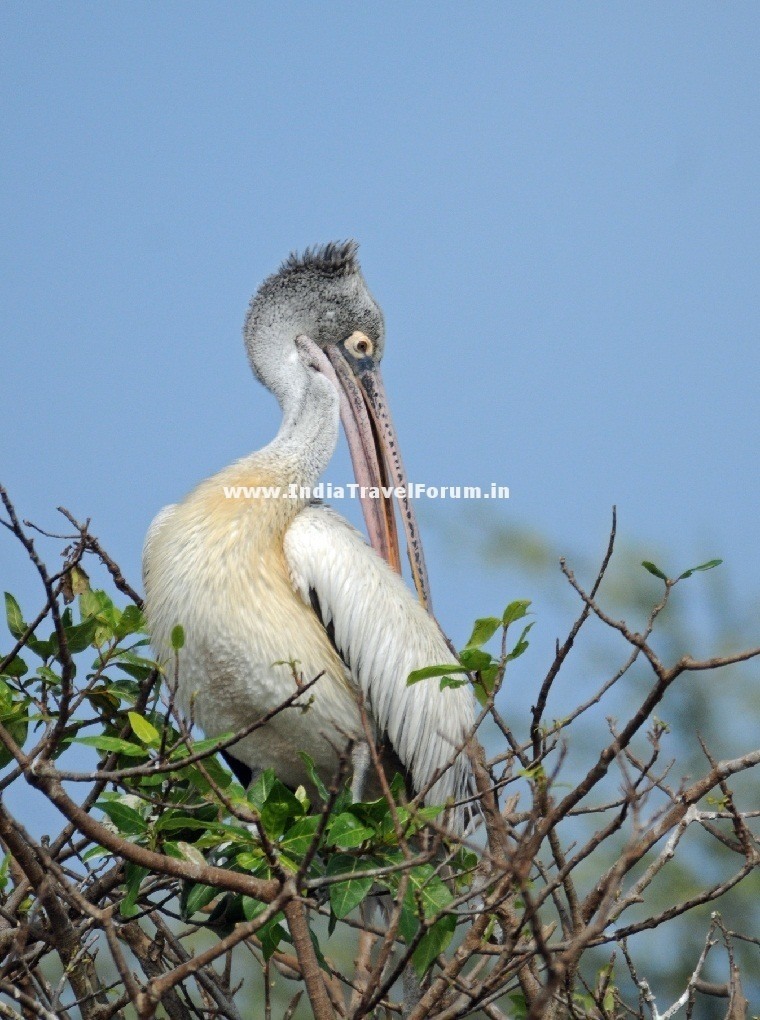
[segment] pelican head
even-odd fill
[[[252,299],[244,327],[245,344],[254,374],[277,398],[286,414],[290,403],[306,398],[310,374],[316,370],[325,376],[336,389],[357,482],[365,491],[360,499],[372,546],[400,573],[401,569],[394,509],[388,489],[404,490],[399,499],[413,579],[422,603],[429,606],[427,578],[413,507],[406,495],[406,478],[379,368],[384,351],[385,330],[383,313],[368,289],[357,258],[358,245],[352,241],[309,248],[301,255],[291,254],[275,274],[266,279]]]

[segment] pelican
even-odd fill
[[[302,697],[232,746],[228,761],[242,783],[271,767],[285,785],[312,787],[300,752],[307,752],[325,783],[333,779],[342,749],[365,742],[364,709],[386,764],[402,770],[412,793],[424,792],[427,804],[459,803],[471,789],[471,766],[464,748],[474,720],[473,699],[467,686],[441,688],[438,678],[407,685],[410,671],[453,661],[451,651],[431,613],[424,562],[411,503],[402,502],[401,512],[417,597],[402,579],[394,509],[390,497],[365,492],[362,504],[371,544],[331,508],[308,497],[334,453],[342,419],[358,483],[367,487],[404,486],[404,472],[379,370],[385,339],[383,315],[363,279],[355,242],[332,243],[290,256],[259,288],[250,304],[243,332],[253,374],[279,401],[283,419],[274,440],[197,485],[182,501],[162,509],[149,528],[143,554],[146,616],[158,661],[173,664],[172,631],[179,623],[186,637],[178,656],[178,695],[181,706],[209,737],[237,731],[272,712],[297,690],[300,681],[320,677]],[[466,815],[460,806],[447,815],[451,829],[461,831]],[[376,789],[365,767],[364,792]]]

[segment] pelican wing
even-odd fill
[[[453,657],[437,625],[400,578],[366,543],[360,533],[330,508],[313,504],[299,513],[284,535],[284,550],[294,587],[307,605],[312,605],[349,671],[353,684],[359,689],[380,735],[385,735],[411,776],[416,790],[426,789],[437,776],[425,799],[430,803],[443,803],[450,797],[461,801],[472,788],[470,764],[466,754],[460,751],[474,723],[473,697],[467,686],[441,689],[438,677],[407,685],[410,672],[429,666],[452,663]]]

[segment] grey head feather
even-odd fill
[[[356,241],[351,239],[340,242],[329,242],[323,245],[316,245],[309,247],[300,255],[293,251],[282,264],[277,275],[308,272],[327,277],[345,276],[359,273],[360,269],[357,256],[359,247]]]
[[[337,345],[356,330],[364,333],[372,340],[376,362],[382,358],[384,343],[384,324],[382,311],[368,290],[357,258],[358,244],[353,240],[308,247],[302,254],[291,253],[276,272],[265,279],[251,301],[244,326],[244,336],[250,361],[257,378],[276,393],[283,366],[279,364],[299,333],[304,333],[321,346]]]
[[[302,254],[293,251],[276,271],[264,280],[254,298],[260,295],[271,298],[278,294],[308,290],[315,294],[327,293],[336,288],[343,290],[354,282],[363,281],[358,257],[358,244],[355,240],[342,241],[307,247]]]

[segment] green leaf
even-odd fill
[[[58,644],[54,634],[49,640],[40,640],[33,636],[30,636],[27,641],[27,647],[35,654],[43,660],[47,660],[57,653],[58,649]]]
[[[282,924],[283,914],[278,912],[256,932],[256,936],[260,941],[265,960],[269,959],[276,950],[280,942],[284,939],[290,941],[289,936]],[[246,920],[253,920],[266,909],[267,904],[243,895],[242,900],[243,911]]]
[[[390,790],[394,799],[397,803],[406,798],[406,792],[407,794],[405,778],[399,772],[395,772],[392,780],[390,784]]]
[[[407,687],[416,683],[429,678],[448,676],[450,674],[457,674],[466,673],[466,671],[460,664],[454,664],[450,665],[435,665],[422,668],[411,672],[407,679]]]
[[[173,650],[178,651],[185,645],[185,635],[183,627],[178,624],[171,630],[171,645]]]
[[[446,915],[435,922],[422,937],[412,957],[412,963],[416,973],[421,978],[440,954],[446,949],[452,938],[456,927],[456,919],[454,915]]]
[[[17,640],[21,638],[26,629],[22,614],[18,603],[14,597],[9,592],[5,592],[5,598],[6,616],[8,628],[12,636]]]
[[[521,656],[529,646],[529,642],[526,640],[526,636],[534,625],[535,621],[531,621],[523,629],[513,649],[507,655],[507,661],[513,660]]]
[[[13,711],[13,692],[10,686],[4,680],[0,680],[0,719],[4,718]]]
[[[531,600],[517,600],[510,603],[505,609],[502,620],[504,626],[507,627],[512,623],[527,616],[528,609],[531,604]]]
[[[30,702],[27,698],[16,696],[12,690],[4,681],[0,681],[0,719],[12,738],[19,747],[23,747],[27,737],[30,720],[29,715]],[[11,752],[4,745],[0,745],[0,769],[13,760]]]
[[[311,781],[316,789],[318,794],[323,801],[327,801],[329,797],[327,789],[324,783],[317,773],[315,765],[312,758],[306,752],[298,752],[299,756],[304,763]]]
[[[642,566],[651,574],[664,581],[668,580],[667,575],[651,561],[642,561]]]
[[[475,682],[473,685],[473,691],[478,702],[483,707],[487,706],[489,694],[480,683]]]
[[[2,674],[10,677],[19,678],[23,676],[28,672],[28,668],[25,662],[19,656],[15,656],[6,666]]]
[[[77,625],[69,626],[65,631],[67,648],[71,654],[76,654],[82,652],[93,643],[96,632],[99,626],[98,620],[94,617],[90,618]]]
[[[432,918],[450,905],[453,899],[452,894],[432,865],[426,864],[411,869],[409,873],[409,883],[406,896],[410,906],[414,906],[417,911],[421,905],[426,919]]]
[[[112,852],[99,845],[95,845],[83,853],[81,859],[84,862],[97,859],[109,857]]]
[[[248,798],[259,811],[263,806],[277,779],[273,769],[267,769],[262,772],[248,791]]]
[[[410,871],[402,915],[401,933],[408,941],[418,929],[420,919],[439,922],[439,915],[450,906],[454,898],[451,891],[433,866],[429,864],[422,864]],[[427,952],[435,950],[436,940],[434,935]],[[446,926],[442,924],[442,931]]]
[[[122,652],[116,657],[116,661],[120,669],[129,676],[138,681],[146,680],[155,668],[155,664],[152,660],[139,656],[128,650]]]
[[[413,964],[418,975],[422,976],[436,958],[448,946],[456,926],[456,919],[454,915],[437,916],[453,902],[453,895],[431,865],[421,865],[409,871],[409,880],[401,914],[400,933],[407,942],[411,941],[419,930],[421,918],[433,922],[429,930],[425,932],[413,955]]]
[[[309,933],[318,962],[321,968],[328,974],[332,974],[331,969],[324,957],[318,937],[313,930],[309,927]]]
[[[303,806],[293,793],[278,780],[275,780],[268,796],[261,809],[261,822],[266,832],[271,838],[275,838],[283,834],[290,819],[304,815]]]
[[[265,960],[269,960],[276,950],[282,940],[289,940],[288,934],[281,922],[284,914],[278,913],[259,929],[256,934],[261,943],[262,951]]]
[[[87,692],[86,697],[89,702],[102,717],[103,714],[110,715],[118,711],[120,707],[120,700],[115,694],[111,693],[104,684],[100,684]]]
[[[334,845],[343,849],[352,849],[360,846],[374,835],[374,829],[366,827],[353,813],[346,812],[338,815],[329,826],[329,842]]]
[[[136,737],[144,744],[148,746],[157,746],[160,742],[160,733],[150,722],[141,715],[133,711],[129,711],[127,714],[132,729]]]
[[[35,671],[42,681],[47,684],[54,687],[60,685],[61,681],[60,675],[46,665],[40,665]]]
[[[135,916],[139,911],[136,906],[136,902],[139,896],[141,883],[148,873],[148,869],[134,864],[128,861],[125,866],[126,879],[125,881],[126,895],[120,906],[120,912],[122,916],[127,918]]]
[[[465,647],[468,648],[477,648],[488,642],[502,624],[501,620],[495,617],[478,618],[475,622],[472,633]]]
[[[373,866],[367,862],[350,856],[338,854],[330,858],[326,872],[327,876],[347,875],[347,881],[334,883],[329,886],[329,894],[332,911],[340,919],[344,918],[363,901],[372,887],[373,881],[372,877],[354,878],[349,877],[354,873],[365,871]]]
[[[447,688],[456,689],[465,685],[469,682],[466,677],[457,679],[449,676],[445,676],[441,678],[439,686],[441,691]]]
[[[519,776],[538,781],[540,783],[545,782],[546,778],[546,773],[542,763],[540,762],[525,769],[518,770],[517,775]]]
[[[488,653],[478,649],[470,648],[466,648],[462,650],[461,657],[462,664],[468,671],[477,671],[485,669],[491,665],[493,661],[492,656]]]
[[[155,831],[162,831],[171,832],[179,830],[196,830],[207,831],[214,826],[209,821],[199,817],[190,816],[173,811],[167,811],[156,821],[154,827]]]
[[[119,801],[100,801],[97,805],[116,827],[119,833],[123,835],[140,835],[146,832],[148,828],[148,823],[135,809]]]
[[[474,852],[461,846],[454,856],[450,863],[455,875],[458,879],[465,878],[468,884],[472,882],[473,878],[473,872],[477,867],[479,860],[479,856]]]
[[[509,995],[509,1000],[512,1005],[512,1009],[511,1014],[512,1020],[524,1020],[528,1013],[528,1007],[524,995],[520,991]]]
[[[204,867],[207,862],[200,850],[194,845],[182,840],[178,840],[173,843],[166,843],[165,846],[168,852],[169,847],[176,848],[177,856],[190,862],[200,867]]]
[[[269,878],[271,871],[269,863],[262,850],[258,849],[253,851],[244,851],[237,854],[235,862],[238,867],[258,877]]]
[[[203,770],[213,782],[222,789],[228,789],[232,784],[233,778],[222,763],[216,757],[204,758],[203,765]],[[190,766],[181,770],[178,774],[187,779],[196,790],[202,794],[207,794],[211,787],[208,779],[194,766]]]
[[[129,756],[136,757],[145,757],[146,752],[144,747],[129,742],[120,738],[100,735],[73,738],[72,743],[77,743],[96,748],[96,749],[108,752],[115,752]]]
[[[6,854],[3,859],[2,864],[0,864],[0,890],[4,890],[8,882],[8,875],[11,858],[11,854]]]
[[[710,570],[722,564],[724,560],[720,559],[713,559],[704,563],[689,569],[679,575],[678,580],[684,579],[690,577],[694,572]]]
[[[390,813],[390,809],[385,797],[381,797],[373,801],[357,803],[351,806],[353,813],[370,825],[376,826],[384,819],[388,817]]]
[[[129,604],[124,609],[115,631],[116,638],[120,640],[134,633],[139,633],[145,631],[145,622],[144,617],[140,609],[135,604]]]
[[[311,815],[296,820],[287,830],[278,844],[282,852],[294,857],[302,857],[312,844],[321,820],[320,815]]]
[[[79,598],[79,607],[82,620],[92,617],[96,618],[99,625],[94,638],[95,645],[102,646],[111,640],[118,625],[122,614],[112,601],[106,592],[101,590],[90,590],[82,592]]]
[[[123,678],[115,681],[110,682],[106,688],[107,691],[112,694],[121,702],[133,705],[136,701],[139,693],[139,688],[132,680],[123,679]]]
[[[494,689],[496,680],[500,671],[500,667],[498,663],[494,663],[485,669],[479,670],[473,683],[473,690],[477,700],[483,706],[485,706]]]
[[[245,919],[249,921],[253,920],[266,909],[267,904],[248,896],[242,896],[242,903]]]
[[[79,607],[82,620],[91,615],[100,615],[104,608],[103,599],[105,593],[99,590],[86,589],[79,595]],[[108,603],[112,606],[109,598]]]
[[[201,910],[219,895],[219,890],[214,887],[202,884],[192,884],[194,885],[184,887],[181,902],[181,909],[182,915],[185,920],[189,920],[194,914]]]
[[[426,805],[415,810],[415,817],[424,823],[432,821],[440,815],[445,809],[445,805]]]
[[[407,943],[411,942],[419,929],[420,925],[419,919],[415,910],[411,909],[405,901],[402,907],[399,923],[399,934]]]

